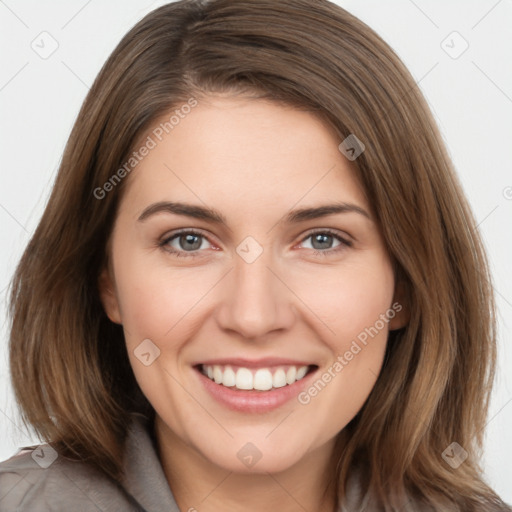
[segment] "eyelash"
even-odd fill
[[[180,236],[190,234],[199,236],[208,240],[208,239],[202,232],[192,229],[185,229],[175,232],[171,235],[166,237],[158,243],[159,247],[176,257],[199,257],[201,250],[191,251],[190,252],[181,250],[169,249],[167,246],[171,241]],[[339,246],[333,249],[319,250],[314,248],[315,253],[320,254],[325,257],[335,254],[349,247],[353,247],[351,242],[343,238],[336,232],[330,229],[326,228],[327,229],[317,230],[309,233],[302,239],[300,243],[318,234],[326,234],[332,236],[341,242]]]

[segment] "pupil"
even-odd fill
[[[190,243],[194,246],[192,248],[189,244],[188,249],[198,249],[201,244],[200,240],[198,243],[198,241],[200,237],[197,235],[192,234],[188,234],[181,237],[181,239],[185,239],[186,243]],[[194,239],[196,239],[195,245],[194,243]],[[182,248],[187,248],[185,247],[184,247],[182,244]]]
[[[313,247],[316,249],[322,249],[329,248],[328,246],[329,244],[326,242],[331,241],[328,239],[332,238],[332,235],[322,234],[318,234],[313,237]],[[315,242],[319,242],[321,244],[327,244],[327,247],[324,245],[319,246],[321,247],[315,247]]]

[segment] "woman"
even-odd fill
[[[511,510],[484,482],[478,462],[496,358],[493,300],[485,255],[472,216],[427,105],[399,58],[371,29],[339,7],[325,1],[287,0],[281,1],[180,1],[152,11],[125,36],[100,72],[75,123],[49,203],[14,277],[11,299],[11,368],[16,395],[26,420],[49,444],[27,449],[0,465],[0,484],[7,489],[1,510],[163,510],[188,511]]]

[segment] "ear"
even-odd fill
[[[389,320],[389,330],[395,330],[400,329],[408,324],[410,317],[410,312],[408,304],[405,281],[399,280],[396,284],[392,304],[392,308],[395,312],[395,316]]]
[[[119,304],[110,270],[105,265],[98,278],[98,289],[101,301],[106,314],[111,321],[118,324],[122,324]]]

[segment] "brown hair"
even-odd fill
[[[14,389],[25,421],[64,455],[81,458],[115,479],[120,477],[128,415],[135,410],[150,415],[152,410],[138,388],[127,357],[122,327],[109,321],[100,302],[96,281],[107,259],[107,246],[125,179],[100,199],[95,194],[127,160],[136,142],[162,113],[210,92],[246,92],[316,112],[343,138],[354,133],[367,147],[354,164],[407,294],[410,321],[405,328],[390,333],[384,366],[372,392],[360,412],[339,435],[340,442],[333,456],[334,476],[340,497],[346,492],[347,479],[356,467],[361,468],[363,491],[370,493],[386,511],[404,506],[412,495],[439,510],[478,511],[503,510],[506,506],[484,481],[479,461],[495,366],[495,316],[490,277],[482,243],[432,115],[414,80],[394,52],[373,30],[338,6],[323,0],[215,0],[204,2],[191,0],[173,3],[156,9],[129,31],[103,66],[81,109],[68,142],[50,198],[40,222],[20,262],[12,282],[10,360]],[[468,452],[468,458],[455,470],[441,456],[454,440]]]

